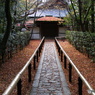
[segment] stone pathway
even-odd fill
[[[36,74],[33,84],[33,85],[30,95],[71,95],[67,84],[65,78],[63,71],[61,67],[60,62],[58,58],[54,42],[45,42],[44,48],[40,62],[37,73]]]

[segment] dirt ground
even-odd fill
[[[2,95],[2,94],[11,82],[15,77],[16,75],[22,68],[34,52],[37,46],[39,45],[40,41],[41,40],[31,40],[28,46],[27,46],[22,50],[15,54],[11,59],[7,60],[8,61],[3,64],[2,65],[0,68],[0,95]],[[29,88],[31,85],[33,83],[28,83],[28,77],[26,77],[27,75],[27,71],[25,71],[23,76],[22,77],[22,95],[27,95],[24,93],[27,93]],[[18,95],[16,93],[16,89],[15,89],[12,94],[13,95]],[[32,79],[33,81],[33,77],[35,73],[35,71],[32,71]],[[30,86],[28,85],[30,84]]]
[[[62,47],[66,52],[74,63],[81,73],[85,78],[91,86],[94,90],[95,88],[95,63],[93,63],[91,59],[90,59],[85,55],[81,53],[77,50],[66,40],[64,41],[60,41],[60,43]],[[64,69],[64,65],[62,61],[62,66],[66,76],[67,81],[69,85],[69,87],[71,91],[72,95],[78,95],[78,75],[74,69],[75,68],[71,68],[73,69],[72,74],[72,83],[69,83],[68,78],[68,60],[67,63],[67,69]],[[83,95],[91,95],[89,94],[88,93],[88,89],[83,82]]]

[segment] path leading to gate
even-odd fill
[[[44,45],[44,49],[43,50],[41,59],[39,65],[35,78],[33,83],[32,88],[30,95],[71,95],[67,84],[65,78],[64,73],[61,67],[61,66],[57,53],[54,42],[52,41],[46,41]]]

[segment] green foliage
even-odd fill
[[[25,15],[23,15],[23,14],[33,7],[32,5],[34,4],[35,7],[34,1],[37,1],[35,0],[32,1],[28,0],[30,1],[26,0],[9,0],[11,1],[10,4],[10,8],[12,20],[12,28],[16,29],[15,28],[15,25],[18,21],[20,19],[24,20],[25,18]],[[6,28],[7,23],[6,25],[7,22],[6,17],[5,13],[6,15],[5,10],[5,0],[0,0],[0,33],[4,33]],[[21,16],[22,14],[23,16]],[[21,20],[20,22],[22,22]],[[22,21],[24,22],[26,21]]]
[[[3,62],[7,59],[11,58],[13,55],[15,53],[19,50],[23,49],[27,44],[28,46],[29,40],[30,42],[30,38],[31,34],[30,36],[30,31],[25,31],[27,32],[17,32],[16,34],[12,33],[10,35],[6,45],[6,49],[5,50],[2,50],[1,47],[2,41],[4,34],[2,33],[0,33],[0,62]],[[4,55],[3,56],[3,51],[4,51]]]
[[[7,45],[8,50],[10,50],[14,49],[15,50],[18,45],[21,49],[22,48],[27,45],[30,39],[30,32],[26,31],[27,32],[17,32],[17,34],[11,34],[8,40]]]
[[[66,37],[73,46],[75,46],[76,49],[83,53],[88,55],[89,58],[90,56],[93,60],[95,56],[95,33],[84,32],[72,31],[66,31]]]
[[[94,32],[95,24],[93,24],[95,19],[93,16],[92,18],[92,14],[94,14],[95,12],[95,0],[70,0],[70,3],[72,4],[69,4],[67,9],[69,14],[68,16],[67,14],[67,17],[68,21],[69,22],[66,22],[68,26],[68,23],[70,23],[72,27],[73,30],[82,31],[87,31]],[[71,20],[68,19],[69,17]]]
[[[5,5],[4,2],[6,1],[1,0],[0,3],[0,33],[4,32],[5,28],[4,24],[5,25],[6,25],[5,16],[5,7],[4,9]]]
[[[13,52],[18,49],[22,49],[24,47],[29,43],[30,37],[30,31],[25,31],[27,32],[18,32],[15,34],[11,34],[7,42],[6,48],[6,52],[11,52],[9,51]],[[1,44],[3,36],[3,34],[0,34],[0,44]]]
[[[63,25],[69,25],[67,26],[71,25],[70,26],[72,25],[71,21],[72,23],[71,18],[68,14],[67,17],[64,17],[64,21]]]

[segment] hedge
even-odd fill
[[[95,61],[95,33],[86,32],[72,31],[66,31],[66,37],[69,41],[76,49],[85,54],[89,56],[88,57],[92,58],[93,61]]]
[[[10,58],[12,57],[13,53],[15,53],[19,50],[23,49],[23,47],[25,47],[29,42],[30,38],[31,34],[30,36],[30,31],[25,31],[27,32],[17,32],[16,34],[12,33],[11,33],[7,42],[5,53],[5,54],[4,58],[2,58],[2,51],[0,51],[0,59],[3,60],[1,59],[6,59],[7,58],[5,57]],[[3,36],[3,34],[0,34],[0,44],[1,44]]]

